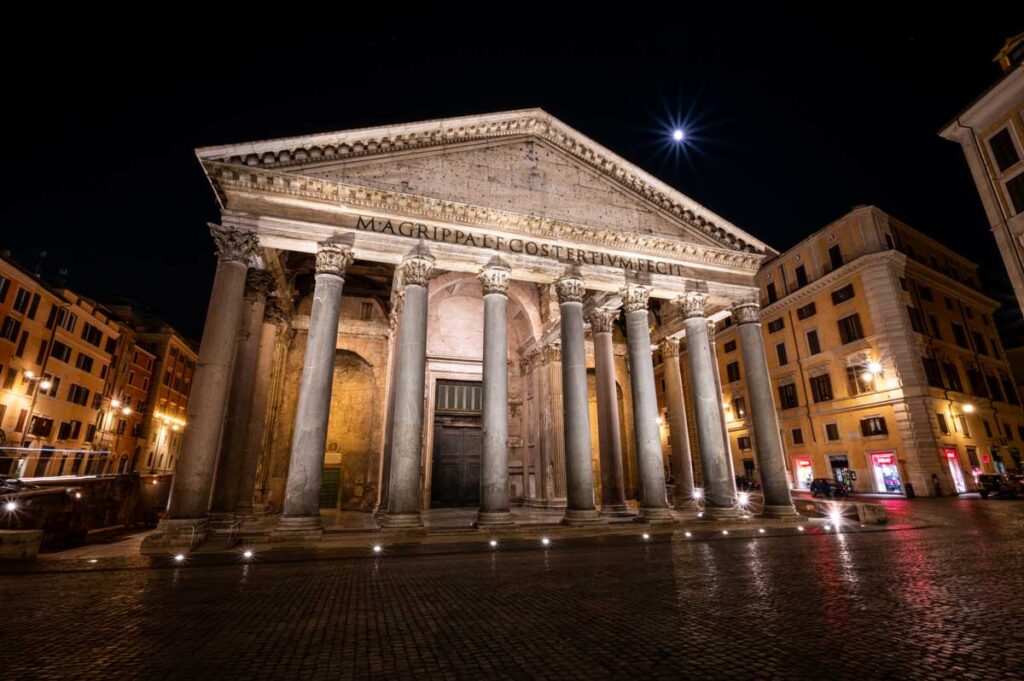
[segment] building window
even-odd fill
[[[861,420],[861,429],[864,437],[882,436],[887,434],[887,427],[884,418],[880,416],[866,418]]]
[[[853,284],[849,284],[832,292],[831,296],[833,304],[840,304],[853,298],[855,294]]]
[[[123,435],[126,429],[126,420],[122,419],[119,419],[117,424],[116,431],[117,435]]]
[[[365,321],[369,321],[373,319],[373,304],[370,302],[361,302],[360,309],[360,320]]]
[[[794,445],[801,445],[804,441],[801,428],[795,428],[791,430],[791,434],[792,440]]]
[[[936,417],[940,432],[943,435],[949,435],[950,431],[944,414],[940,413],[936,413]]]
[[[841,440],[838,427],[838,423],[830,423],[825,425],[825,429],[826,441],[831,442],[836,442]]]
[[[777,291],[774,282],[772,282],[767,284],[766,288],[768,303],[770,304],[776,302],[778,299]]]
[[[1020,406],[1020,400],[1015,387],[1012,381],[1008,376],[1004,375],[1002,378],[1002,382],[1003,390],[1006,396],[1006,400],[1010,405]]]
[[[944,389],[942,378],[937,360],[931,357],[923,357],[922,362],[926,377],[929,386],[937,388]]]
[[[942,340],[942,337],[937,319],[933,314],[928,317],[933,338]]]
[[[3,323],[0,327],[0,337],[13,343],[17,341],[21,328],[21,321],[10,316],[6,316]]]
[[[72,353],[71,348],[60,341],[54,340],[53,342],[50,356],[52,358],[65,363],[69,363]]]
[[[968,367],[967,372],[968,379],[971,389],[971,394],[987,398],[989,395],[985,381],[981,373],[975,368]]]
[[[961,431],[966,438],[970,438],[971,434],[966,414],[961,414],[957,416],[959,422]]]
[[[744,397],[734,397],[732,401],[733,413],[735,419],[742,420],[746,418],[745,401]]]
[[[779,366],[783,366],[788,363],[788,359],[785,342],[776,344],[776,350],[778,362]]]
[[[770,333],[774,333],[782,330],[785,326],[784,319],[780,317],[773,320],[768,323],[768,329]]]
[[[986,357],[989,354],[985,340],[981,333],[976,331],[972,332],[975,348],[978,353]]]
[[[933,301],[933,293],[931,289],[927,286],[918,283],[918,293],[921,299],[929,302]]]
[[[873,392],[875,376],[869,371],[866,365],[860,364],[848,366],[846,369],[848,388],[850,396]]]
[[[1009,441],[1013,441],[1013,435],[1012,430],[1009,424],[1004,422],[1003,426],[1004,430],[1005,438]]]
[[[796,387],[794,383],[788,383],[777,386],[777,389],[780,400],[780,409],[790,409],[799,406]]]
[[[99,348],[99,346],[103,338],[102,332],[96,327],[88,323],[84,323],[82,331],[81,338],[87,342]]]
[[[1019,161],[1019,156],[1015,146],[1008,125],[995,134],[989,139],[988,143],[1000,172],[1004,172],[1014,165]]]
[[[750,436],[740,436],[738,439],[738,443],[740,450],[751,450],[751,440]]]
[[[735,340],[731,340],[724,344],[723,348],[725,353],[731,353],[735,351],[737,347],[737,344]]]
[[[1024,440],[1024,426],[1017,426],[1017,431],[1019,439]]]
[[[990,424],[987,420],[983,420],[983,426],[986,433],[986,437],[991,438],[993,437],[992,429]]]
[[[808,348],[809,355],[815,355],[821,352],[820,344],[816,330],[811,330],[806,333]]]
[[[70,384],[67,401],[84,406],[88,403],[90,392],[90,390],[77,384]]]
[[[962,392],[962,384],[959,372],[955,364],[951,362],[945,362],[943,366],[944,373],[950,390]]]
[[[12,307],[15,311],[24,314],[26,311],[31,300],[31,294],[27,289],[19,288],[16,294]]]
[[[906,307],[911,324],[912,330],[916,333],[924,334],[925,330],[922,315],[919,309],[909,305]]]
[[[1002,393],[1000,381],[993,374],[985,374],[985,379],[990,393],[993,400],[1002,402],[1006,401]]]
[[[15,353],[15,356],[19,357],[23,357],[25,349],[28,339],[28,331],[22,331]]]
[[[808,280],[805,267],[802,265],[796,267],[794,271],[796,279],[797,288],[802,288],[808,284]]]
[[[953,332],[955,341],[958,346],[965,349],[969,349],[966,333],[963,327],[956,323],[952,323],[951,325]]]
[[[815,403],[833,400],[833,394],[831,381],[829,373],[823,375],[812,377],[810,381],[812,392],[812,398]]]
[[[57,397],[61,381],[61,377],[54,377],[47,373],[43,378],[50,381],[50,388],[47,390],[40,390],[40,394],[46,395],[53,398]]]
[[[859,314],[855,313],[839,320],[838,325],[842,344],[850,343],[864,338],[864,335],[859,318]]]
[[[39,347],[36,358],[35,363],[41,365],[44,361],[46,357],[46,352],[48,347],[48,343],[46,340],[42,340]]]
[[[10,280],[5,277],[0,276],[0,303],[4,303],[6,301],[6,297],[10,287]]]
[[[797,309],[796,313],[799,320],[803,320],[808,318],[816,314],[816,306],[814,302],[811,302]]]
[[[1006,187],[1016,214],[1024,212],[1024,172],[1020,172],[1006,183]]]
[[[831,267],[832,270],[839,269],[844,263],[841,251],[839,245],[836,245],[829,248],[828,251]]]
[[[738,362],[731,362],[726,365],[727,373],[727,378],[728,382],[734,382],[740,380],[740,371]]]
[[[952,299],[948,297],[944,298],[946,308],[949,310],[953,310],[954,308]]]
[[[91,373],[93,365],[93,358],[80,352],[76,358],[76,368],[80,369],[88,373]]]

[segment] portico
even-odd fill
[[[676,508],[700,485],[707,519],[734,517],[737,509],[708,324],[737,316],[746,357],[761,332],[748,313],[758,296],[754,276],[769,247],[539,109],[200,149],[197,154],[221,204],[222,218],[213,235],[237,244],[217,272],[201,350],[194,403],[219,406],[189,417],[199,435],[184,444],[168,516],[143,550],[192,545],[206,535],[213,483],[217,512],[245,515],[258,507],[281,513],[274,539],[313,539],[321,533],[320,507],[375,511],[383,530],[421,532],[420,510],[439,503],[476,503],[480,528],[508,527],[512,504],[563,509],[566,525],[599,524],[603,515],[635,512],[644,522],[672,522],[665,477],[674,476]],[[792,512],[767,369],[753,354],[745,364],[751,385],[768,386],[750,395],[772,514]],[[662,451],[654,369],[654,346],[672,367],[670,398],[671,451]],[[286,332],[258,334],[265,307],[285,318]],[[237,442],[253,443],[251,423],[262,436],[258,465],[249,465]],[[247,297],[244,284],[248,269],[274,281]],[[683,406],[689,401],[694,413],[691,435]],[[684,395],[682,373],[689,375],[692,395]],[[241,499],[239,490],[254,490],[253,498]]]

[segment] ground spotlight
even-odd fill
[[[842,521],[842,516],[841,512],[838,508],[834,508],[830,511],[829,516],[832,524],[838,527]]]
[[[796,529],[801,532],[803,532],[805,529],[803,525],[798,525]]]
[[[651,536],[649,533],[644,533],[643,532],[642,537],[644,540],[649,540]]]
[[[692,532],[688,531],[687,531],[683,533],[686,538],[691,538],[692,536]]]
[[[729,535],[729,530],[722,530],[722,534],[725,535]]]
[[[4,505],[5,511],[10,512],[14,512],[17,508],[17,502],[13,501],[7,501]]]
[[[92,558],[94,559],[88,559],[87,562],[91,564],[94,564],[98,562],[98,559]]]
[[[550,545],[550,540],[548,537],[544,537],[542,538],[541,539],[541,544],[546,547]]]
[[[178,563],[181,563],[185,561],[185,555],[183,554],[178,554],[174,555],[173,560]]]
[[[761,534],[763,534],[767,531],[763,528],[759,528],[758,532]]]
[[[377,554],[379,554],[383,551],[383,547],[381,545],[377,544],[372,547],[373,552]]]
[[[498,541],[495,539],[491,539],[489,543],[490,547],[495,548],[498,546]]]
[[[700,488],[694,488],[693,491],[692,495],[694,499],[699,500],[703,497],[703,490]]]
[[[749,492],[743,491],[738,493],[738,501],[739,505],[744,507],[748,505],[750,501],[750,497]]]
[[[253,558],[254,554],[255,553],[251,550],[247,549],[242,554],[245,559],[249,559]]]

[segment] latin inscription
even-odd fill
[[[434,226],[408,221],[397,221],[359,216],[355,227],[359,230],[383,234],[389,234],[498,251],[554,259],[564,263],[612,267],[638,272],[643,271],[665,275],[685,276],[685,265],[636,257],[628,257],[582,248],[540,243],[528,239],[510,238],[485,234],[477,234],[456,228]]]

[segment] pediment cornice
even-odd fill
[[[663,182],[607,149],[540,109],[525,110],[354,130],[244,144],[202,148],[196,153],[203,162],[214,161],[256,168],[284,170],[328,162],[371,157],[516,136],[531,136],[549,143],[729,250],[763,254],[772,251],[766,245]]]
[[[308,177],[280,171],[213,161],[203,161],[204,170],[225,206],[232,192],[298,197],[308,200],[365,209],[369,212],[398,215],[439,222],[494,229],[544,240],[566,241],[660,258],[755,273],[765,256],[758,253],[733,250],[655,236],[587,226],[548,218],[439,199],[342,183],[331,180]]]

